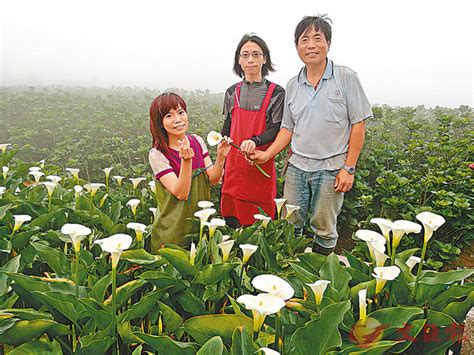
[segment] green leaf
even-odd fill
[[[57,324],[55,321],[48,319],[38,319],[34,320],[21,320],[17,322],[11,327],[0,335],[0,344],[7,344],[15,346],[19,345],[23,343],[28,342],[43,335],[48,329]]]
[[[35,291],[31,294],[50,309],[58,312],[73,322],[77,323],[78,321],[87,316],[86,308],[84,306],[75,296],[75,295],[59,293],[60,292],[41,292]]]
[[[146,284],[146,280],[135,279],[117,288],[116,293],[116,309],[120,308],[124,304],[128,301],[133,294],[139,290],[142,286]],[[104,305],[110,305],[112,301],[112,294],[108,299],[104,301]]]
[[[196,273],[196,270],[193,265],[191,265],[188,259],[188,255],[183,251],[175,249],[169,248],[163,248],[158,250],[158,254],[162,256],[178,270],[182,276],[186,278],[190,277],[194,277]]]
[[[224,349],[224,345],[222,340],[220,336],[215,336],[207,341],[201,348],[197,353],[197,355],[222,355]]]
[[[222,264],[218,264],[212,265],[212,264],[205,266],[203,270],[198,272],[192,282],[195,283],[200,283],[206,285],[214,285],[219,281],[223,279],[228,279],[230,272],[236,268],[240,263],[224,263]]]
[[[118,322],[129,321],[135,319],[141,319],[145,317],[148,313],[152,311],[153,307],[155,307],[158,301],[164,294],[165,290],[158,290],[146,294],[142,296],[140,300],[132,305],[127,311],[121,314],[118,318]]]
[[[53,218],[58,217],[64,214],[66,210],[67,209],[61,208],[60,209],[44,214],[43,214],[36,218],[31,221],[30,226],[33,227],[43,227],[53,219]]]
[[[430,271],[426,272],[420,280],[420,283],[430,285],[447,284],[451,284],[455,282],[461,281],[473,275],[474,271],[473,269],[468,269],[464,270],[453,270],[445,272],[438,272]]]
[[[327,257],[323,255],[316,253],[303,253],[298,255],[298,257],[300,261],[300,266],[307,270],[308,271],[313,274],[319,274],[321,267],[325,264]]]
[[[18,251],[24,248],[28,243],[31,237],[36,234],[40,231],[40,227],[34,227],[29,230],[15,234],[11,241],[12,242],[13,250]]]
[[[68,259],[64,253],[57,249],[52,248],[41,243],[30,243],[36,250],[40,258],[46,262],[54,271],[59,277],[65,277],[69,276],[70,270],[71,265]]]
[[[155,336],[146,334],[139,332],[133,333],[152,348],[159,354],[181,355],[192,355],[196,354],[195,344],[191,343],[185,343],[176,341],[167,336]]]
[[[84,336],[80,338],[80,342],[81,346],[77,353],[85,355],[94,354],[106,354],[107,351],[114,342],[114,338],[107,335],[111,331],[108,329],[104,329],[104,330],[97,332],[93,334]]]
[[[176,299],[184,310],[192,315],[200,315],[205,313],[206,311],[205,305],[201,298],[197,296],[188,289],[175,294]]]
[[[189,283],[185,283],[183,280],[175,278],[164,272],[151,271],[147,271],[137,277],[144,280],[157,287],[162,288],[169,288],[171,287],[170,291],[174,292],[178,292],[186,289],[189,285]]]
[[[17,272],[20,264],[20,255],[17,255],[0,268],[0,296],[2,296],[8,291],[7,276],[8,275],[3,272],[8,272],[15,273]]]
[[[7,205],[0,206],[0,221],[4,218],[7,212],[12,206],[12,204],[5,204]]]
[[[474,291],[474,285],[470,284],[460,285],[455,284],[450,286],[447,290],[441,293],[430,302],[431,308],[440,311],[449,303],[451,302],[468,296],[470,292]]]
[[[9,240],[5,239],[0,239],[0,253],[10,253],[12,248],[12,244]]]
[[[334,354],[343,355],[357,355],[361,354],[376,355],[381,355],[388,354],[390,349],[402,341],[395,341],[383,340],[378,342],[368,344],[356,345],[345,347],[340,351],[333,351],[326,353],[329,355],[336,355]]]
[[[159,301],[159,305],[161,312],[163,316],[163,321],[165,328],[167,332],[171,333],[177,330],[183,323],[183,318],[176,312],[170,307],[164,303],[160,302]]]
[[[474,291],[471,291],[465,301],[457,302],[453,302],[449,304],[443,309],[443,313],[448,315],[455,319],[458,323],[462,323],[465,319],[468,312],[474,305]]]
[[[230,343],[234,330],[238,327],[248,327],[249,329],[253,329],[253,321],[252,319],[242,315],[228,314],[214,314],[210,315],[199,316],[188,319],[184,324],[185,331],[197,341],[198,343],[203,344],[211,338],[215,336],[220,336],[225,342]]]
[[[42,355],[46,354],[51,355],[62,355],[63,353],[61,347],[59,343],[55,341],[50,342],[45,339],[41,339],[37,340],[33,340],[29,342],[23,344],[15,348],[8,353],[10,355],[22,355],[26,354],[31,355]]]
[[[96,300],[103,303],[107,289],[112,282],[112,275],[113,274],[109,273],[107,275],[103,276],[100,280],[95,283],[89,295]]]
[[[349,301],[345,301],[329,305],[322,310],[320,318],[310,321],[304,326],[296,330],[290,340],[287,350],[288,354],[300,354],[304,355],[313,354],[323,354],[335,347],[340,347],[342,343],[341,336],[338,327],[343,320],[345,313],[349,310],[351,306]],[[324,334],[324,336],[315,336],[315,334]]]
[[[135,264],[144,265],[152,264],[160,260],[160,259],[162,260],[163,259],[156,255],[153,255],[149,253],[143,249],[131,249],[133,250],[127,250],[125,251],[121,254],[120,258],[128,261]],[[157,265],[158,268],[161,265]]]
[[[340,265],[338,257],[333,253],[327,257],[325,264],[321,268],[319,272],[321,278],[327,280],[331,281],[331,286],[339,292],[342,296],[347,297],[349,294],[349,282],[351,279],[350,273],[346,271],[344,267]]]
[[[255,354],[258,348],[253,341],[253,329],[242,326],[238,326],[233,333],[232,338],[231,355],[251,355]]]
[[[403,342],[396,346],[393,350],[394,353],[402,353],[408,349],[412,344],[415,340],[418,335],[423,329],[426,323],[427,319],[415,319],[417,320],[412,320],[403,328],[399,329],[399,331],[394,333],[390,338],[391,339],[399,341],[401,340]]]
[[[384,328],[384,329],[393,328],[403,328],[412,317],[423,314],[423,309],[416,307],[393,307],[391,308],[385,308],[377,310],[373,312],[368,315],[369,317],[377,319]]]
[[[9,313],[13,314],[16,318],[23,320],[47,319],[53,320],[53,318],[51,314],[33,309],[20,309],[13,308],[9,309],[3,309],[0,314],[3,313]]]

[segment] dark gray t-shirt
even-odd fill
[[[256,137],[248,137],[255,142],[257,146],[264,145],[273,141],[279,131],[283,115],[285,90],[277,84],[272,95],[266,114],[266,130]],[[249,82],[244,80],[240,93],[240,107],[246,110],[257,111],[260,109],[269,86],[271,82],[265,79],[261,82]],[[231,115],[234,104],[236,83],[226,90],[223,108],[223,112],[225,119],[221,134],[229,137],[232,117]]]

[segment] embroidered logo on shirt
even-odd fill
[[[254,108],[254,110],[259,110],[260,109],[260,105],[255,105]]]

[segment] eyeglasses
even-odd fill
[[[243,52],[239,54],[240,57],[244,59],[248,59],[251,55],[253,59],[257,59],[261,56],[263,56],[263,53],[254,51],[256,52],[250,52],[252,53],[247,52]]]

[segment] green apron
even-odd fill
[[[156,197],[158,208],[151,235],[151,252],[155,254],[160,247],[164,244],[174,244],[185,247],[189,246],[190,242],[183,237],[192,232],[199,232],[199,229],[193,230],[193,223],[187,219],[193,216],[195,212],[199,210],[197,205],[200,200],[210,200],[210,185],[208,177],[203,169],[196,169],[193,174],[189,198],[185,201],[179,200],[171,193],[158,181],[156,181]]]

